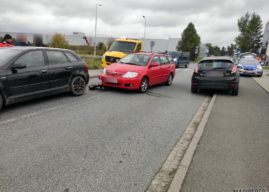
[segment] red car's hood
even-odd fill
[[[118,72],[122,74],[128,72],[139,72],[143,71],[148,67],[146,66],[140,66],[136,65],[122,64],[115,63],[113,64],[112,64],[106,67],[106,70],[116,72]]]

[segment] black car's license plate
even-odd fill
[[[223,77],[224,75],[225,74],[221,71],[210,71],[206,72],[205,76],[210,77]]]

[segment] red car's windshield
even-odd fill
[[[130,54],[120,60],[119,63],[125,64],[138,65],[142,66],[146,66],[150,59],[150,56],[149,55],[141,54]]]

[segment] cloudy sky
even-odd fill
[[[19,32],[52,33],[58,32],[68,34],[75,32],[83,32],[89,35],[94,35],[95,15],[96,2],[102,4],[98,9],[98,36],[119,37],[129,37],[142,38],[144,31],[144,20],[142,16],[145,15],[147,19],[147,38],[160,38],[179,37],[186,26],[189,22],[193,22],[203,43],[212,43],[221,46],[225,46],[233,42],[238,33],[237,26],[237,19],[242,16],[248,11],[255,12],[261,16],[264,24],[269,20],[269,5],[268,0],[191,0],[52,0],[25,0],[21,1],[15,0],[1,0],[0,9],[0,31]]]

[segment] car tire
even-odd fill
[[[191,92],[193,93],[197,93],[198,91],[198,89],[194,87],[191,87]]]
[[[139,91],[140,93],[144,93],[147,92],[149,86],[149,82],[147,77],[144,77],[141,81]]]
[[[4,101],[2,95],[0,93],[0,110],[1,110],[4,104]]]
[[[188,65],[185,65],[185,68],[188,68]]]
[[[72,95],[77,96],[83,95],[85,91],[86,87],[86,83],[85,79],[81,76],[76,76],[72,78],[70,84],[70,90]]]
[[[167,81],[166,81],[165,85],[170,86],[172,85],[173,79],[173,74],[170,74],[168,77]]]
[[[262,77],[263,74],[259,74],[261,75],[258,75],[258,77]]]
[[[237,96],[239,92],[239,91],[238,87],[237,89],[234,89],[231,91],[232,95]]]

